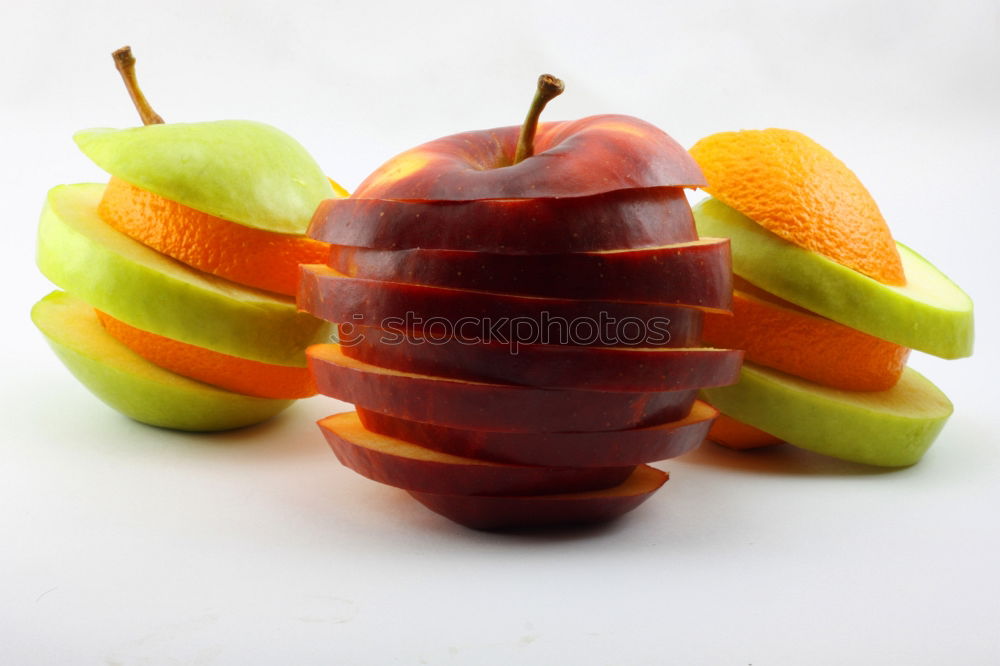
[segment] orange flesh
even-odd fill
[[[745,349],[747,360],[827,386],[854,391],[880,391],[889,389],[898,382],[909,354],[909,349],[866,334],[824,318],[797,307],[742,281],[738,281],[734,291],[732,316],[705,312],[703,339],[713,347]]]
[[[231,391],[264,398],[295,399],[312,396],[317,392],[313,381],[306,367],[275,365],[229,355],[185,343],[135,328],[100,311],[95,311],[100,321],[111,336],[147,360],[169,371]]]
[[[801,133],[789,130],[769,129],[718,133],[702,139],[689,151],[701,167],[708,183],[707,192],[789,242],[823,255],[885,284],[902,286],[906,281],[898,251],[887,225],[874,200],[855,174],[830,152]]]
[[[729,448],[741,450],[757,448],[781,443],[782,440],[766,432],[720,413],[711,427],[707,436],[708,439]]]
[[[324,263],[329,252],[329,245],[300,235],[282,234],[248,227],[197,211],[116,178],[112,177],[97,210],[102,219],[115,229],[160,252],[202,271],[216,275],[244,285],[291,296],[296,294],[299,263]]]

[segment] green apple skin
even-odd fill
[[[241,120],[225,120],[216,122],[159,124],[125,129],[90,129],[75,133],[74,139],[81,150],[99,166],[114,176],[166,198],[202,212],[250,227],[287,234],[303,234],[320,202],[338,196],[318,164],[300,144],[283,132],[266,124]]]
[[[707,198],[692,208],[700,236],[730,237],[734,273],[768,292],[825,317],[883,339],[944,358],[953,359],[971,355],[974,335],[973,304],[969,296],[931,264],[902,244],[897,244],[907,280],[904,286],[886,285],[817,253],[804,249],[781,238],[714,198]]]
[[[703,389],[703,397],[722,413],[765,431],[798,447],[845,460],[886,467],[908,466],[918,462],[940,432],[953,410],[952,402],[928,380],[910,368],[906,368],[899,382],[890,390],[874,392],[855,392],[826,387],[751,363],[744,363],[739,383],[728,387]]]
[[[306,365],[304,350],[309,344],[327,339],[329,325],[297,310],[293,299],[242,286],[192,269],[141,244],[105,224],[95,211],[105,186],[98,184],[59,185],[49,192],[38,228],[37,263],[44,274],[56,285],[115,318],[140,329],[222,353],[269,363],[301,367]]]
[[[104,330],[90,305],[64,292],[54,291],[38,302],[31,311],[32,320],[45,336],[56,354],[75,377],[103,402],[134,420],[151,425],[185,431],[219,431],[243,427],[265,421],[287,408],[294,401],[259,398],[231,392],[172,373],[145,360],[114,339]]]

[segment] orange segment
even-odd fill
[[[746,350],[745,359],[824,385],[851,391],[876,391],[887,390],[896,384],[902,374],[910,349],[877,338],[816,315],[784,301],[742,280],[736,280],[732,315],[705,312],[703,338],[711,346]]]
[[[338,183],[332,179],[328,179],[336,194],[340,197],[346,198],[350,196],[350,193],[343,187]]]
[[[299,263],[324,263],[329,250],[329,245],[303,236],[277,233],[248,227],[200,212],[113,177],[108,184],[98,210],[102,219],[115,229],[152,248],[204,272],[211,273],[241,284],[291,296],[296,294]]]
[[[265,363],[224,354],[185,343],[135,328],[100,311],[95,310],[100,322],[111,336],[147,360],[163,368],[181,375],[235,392],[264,398],[295,399],[315,395],[317,391],[307,367],[285,366]]]
[[[716,443],[729,448],[741,450],[757,448],[782,443],[781,439],[747,424],[720,413],[710,428],[707,438]]]
[[[707,191],[720,200],[786,240],[831,259],[889,285],[904,285],[906,280],[896,246],[886,223],[874,200],[855,174],[830,152],[803,134],[791,130],[767,129],[717,133],[698,141],[689,151],[701,167],[708,183]]]

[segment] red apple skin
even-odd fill
[[[655,126],[634,117],[608,114],[588,117],[572,121],[540,123],[534,139],[535,154],[513,165],[520,127],[516,126],[460,133],[435,140],[401,153],[374,171],[355,191],[354,197],[425,201],[462,201],[515,198],[579,197],[626,189],[706,185],[702,171],[684,148]]]
[[[716,307],[731,302],[732,272],[728,239],[704,239],[687,243],[647,249],[593,253],[577,253],[546,255],[509,255],[459,251],[418,249],[391,251],[342,246],[331,246],[328,265],[342,274],[357,278],[500,293],[555,298],[642,302]]]
[[[485,430],[466,430],[402,419],[359,408],[357,412],[361,421],[368,430],[458,456],[516,464],[549,466],[616,467],[646,463],[680,456],[698,447],[704,440],[718,412],[706,403],[697,400],[684,418],[642,428],[606,432],[516,433]]]
[[[468,495],[526,495],[579,492],[613,487],[623,482],[633,471],[633,466],[611,467],[552,467],[517,465],[482,461],[443,453],[364,430],[355,412],[329,416],[317,423],[338,459],[347,467],[372,480],[403,489],[430,493]]]
[[[414,332],[393,332],[374,328],[356,327],[339,342],[345,356],[370,364],[408,372],[474,381],[504,383],[545,388],[640,392],[647,391],[668,391],[723,386],[736,383],[743,358],[743,351],[708,348],[584,347],[554,344],[542,345],[518,345],[513,352],[509,344],[491,343],[474,343],[458,338],[439,339]]]
[[[351,278],[323,265],[302,265],[297,307],[317,317],[334,323],[397,330],[422,330],[422,324],[433,320],[446,327],[447,335],[472,340],[483,339],[481,322],[489,322],[510,339],[525,343],[538,342],[532,331],[541,330],[546,321],[589,322],[613,321],[603,339],[585,340],[584,346],[615,346],[634,336],[634,319],[642,320],[651,334],[643,341],[646,346],[693,347],[699,346],[703,313],[697,308],[655,304],[530,297]],[[431,325],[427,333],[437,334],[438,329]]]
[[[326,200],[317,208],[308,231],[311,237],[332,244],[390,250],[425,248],[505,254],[545,254],[645,248],[697,240],[693,217],[682,187],[635,190],[624,190],[586,197],[485,200],[462,202],[421,202],[352,198]]]
[[[627,480],[616,487],[600,491],[542,496],[516,496],[512,497],[447,495],[416,492],[409,492],[412,496],[431,510],[455,522],[472,529],[493,530],[560,527],[600,523],[617,518],[639,506],[668,480],[667,473],[645,465],[637,468]]]
[[[365,364],[345,356],[337,344],[318,344],[307,348],[308,364],[320,393],[377,412],[400,418],[466,429],[489,429],[510,432],[547,432],[620,430],[682,418],[689,412],[697,390],[653,392],[608,392],[577,390],[556,390],[531,387],[472,382],[400,372]]]

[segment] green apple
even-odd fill
[[[262,422],[287,408],[293,401],[260,398],[234,393],[183,377],[152,364],[130,350],[105,332],[89,304],[64,292],[54,291],[38,302],[31,311],[32,320],[45,336],[56,354],[73,374],[102,401],[133,419],[151,425],[187,431],[215,431],[232,429]]]
[[[899,382],[890,390],[874,392],[855,392],[826,387],[751,363],[744,363],[739,383],[731,386],[703,390],[704,398],[724,414],[767,432],[798,447],[846,460],[881,466],[904,466],[916,463],[930,446],[953,411],[952,404],[944,394],[928,380],[910,368],[905,369]]]
[[[140,329],[219,352],[268,363],[305,366],[304,349],[308,344],[328,338],[328,325],[297,309],[293,299],[249,288],[194,270],[137,242],[104,223],[95,211],[105,187],[99,184],[58,185],[49,192],[39,223],[37,261],[43,273],[55,284],[115,318]]]
[[[92,129],[77,132],[73,138],[83,152],[111,175],[191,208],[246,226],[280,233],[303,234],[318,204],[323,200],[337,197],[331,184],[310,154],[290,136],[266,124],[241,120],[225,120],[212,122],[156,124],[126,129]]]
[[[949,359],[971,355],[973,344],[973,307],[971,299],[956,285],[927,261],[901,244],[897,244],[907,281],[905,286],[886,285],[821,255],[786,241],[714,198],[707,198],[693,208],[699,236],[730,237],[734,273],[763,289],[822,316],[888,341]]]

